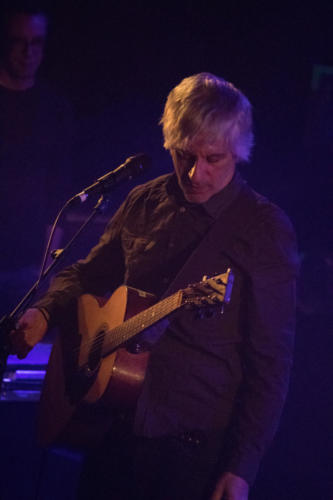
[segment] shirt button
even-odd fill
[[[184,213],[186,210],[186,208],[182,206],[183,207],[180,207],[179,211],[180,213]]]
[[[174,242],[169,242],[168,245],[169,250],[170,249],[174,248],[175,245]]]

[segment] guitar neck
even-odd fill
[[[169,315],[183,305],[183,291],[181,290],[166,298],[154,305],[137,314],[123,323],[109,331],[105,334],[102,352],[102,356],[103,358],[119,346],[127,341],[147,328],[148,328]]]

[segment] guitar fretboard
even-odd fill
[[[137,314],[120,325],[105,333],[102,356],[103,357],[107,355],[119,346],[136,335],[170,314],[183,305],[183,291],[181,290],[166,298],[154,305]]]

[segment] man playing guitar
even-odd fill
[[[128,321],[121,305],[113,306],[111,316],[122,316],[110,327],[107,313],[102,323],[94,323],[95,310],[109,307],[91,296],[102,296],[117,289],[117,297],[135,288],[135,294],[150,297],[152,293],[162,305],[174,296],[178,307],[172,308],[166,328],[152,345],[142,388],[137,401],[130,430],[124,423],[122,432],[108,434],[84,470],[80,498],[120,498],[167,500],[175,499],[246,500],[263,455],[275,433],[287,391],[293,344],[297,255],[293,228],[282,210],[251,189],[240,175],[236,164],[248,161],[253,143],[251,106],[247,98],[232,84],[210,73],[200,73],[184,79],[169,93],[161,121],[164,137],[164,147],[170,152],[175,171],[134,188],[108,225],[98,244],[86,258],[59,273],[45,296],[22,316],[12,337],[14,351],[23,357],[44,336],[49,326],[59,324],[66,311],[79,302],[78,322],[80,331],[94,331],[91,343],[81,342],[79,364],[86,375],[104,367],[99,360],[111,350],[104,347],[107,334],[123,339],[121,321],[133,331],[133,323],[140,321],[142,331],[147,327],[142,315]],[[187,301],[198,292],[206,309],[186,307]],[[88,387],[86,401],[103,397],[105,387],[100,391]],[[231,272],[233,277],[232,295],[224,298]],[[225,301],[224,314],[216,313],[216,304]],[[89,345],[86,356],[81,345]],[[150,318],[157,313],[148,307]],[[66,392],[72,391],[65,382]]]

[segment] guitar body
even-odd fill
[[[96,444],[112,425],[112,414],[114,409],[134,409],[144,379],[149,353],[133,350],[133,343],[139,333],[154,325],[158,325],[154,335],[155,341],[164,330],[162,321],[173,312],[183,307],[220,307],[221,303],[229,303],[233,281],[233,273],[229,268],[226,273],[218,275],[178,291],[155,304],[154,296],[145,292],[124,286],[119,287],[108,300],[88,295],[82,295],[69,311],[52,350],[41,396],[38,432],[39,442],[45,446],[55,442],[70,444],[76,446]],[[129,352],[129,341],[133,342]]]
[[[152,304],[155,296],[128,287],[122,286],[117,289],[108,301],[91,295],[83,295],[78,300],[76,314],[72,313],[66,320],[65,326],[61,329],[52,350],[41,396],[38,431],[38,441],[44,446],[56,442],[74,445],[95,445],[112,425],[112,408],[134,408],[143,381],[150,352],[130,353],[123,346],[103,357],[101,351],[104,333],[113,329]]]

